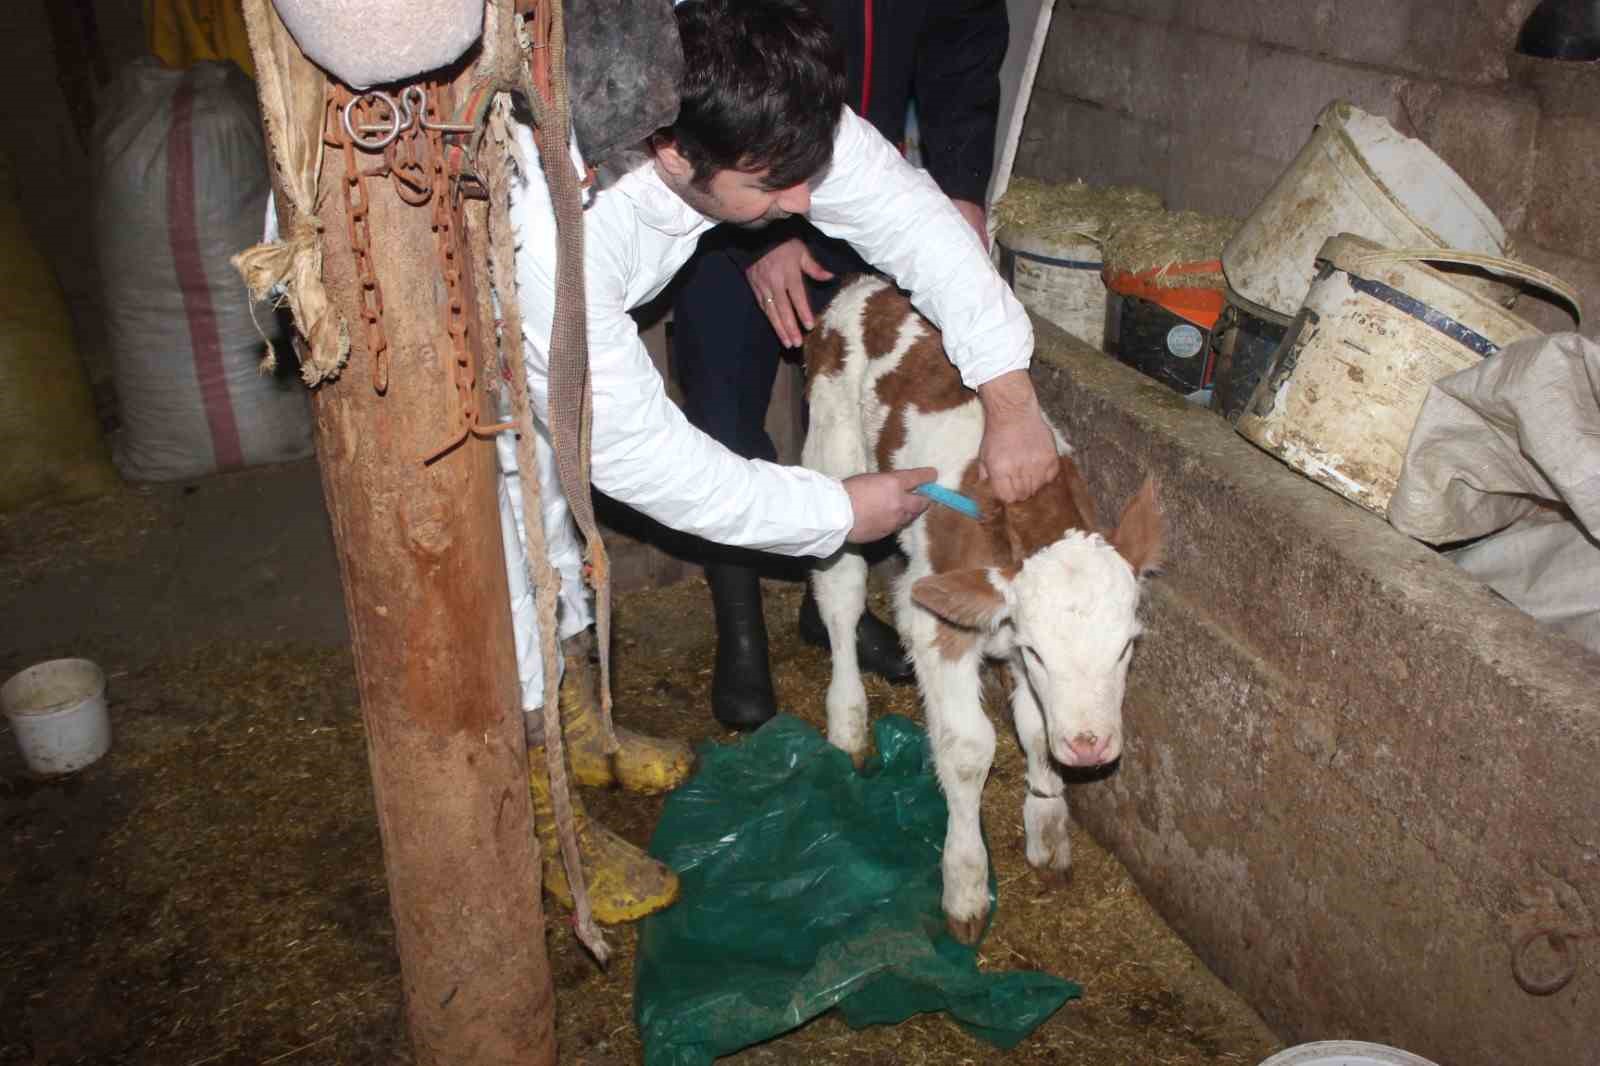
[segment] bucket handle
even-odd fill
[[[1383,266],[1414,261],[1445,262],[1479,267],[1496,274],[1506,275],[1529,282],[1560,297],[1571,306],[1576,324],[1581,324],[1583,313],[1578,293],[1559,278],[1547,272],[1517,261],[1458,249],[1432,248],[1426,249],[1387,250],[1364,254],[1353,260],[1352,266],[1359,270],[1371,266]]]

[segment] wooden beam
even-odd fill
[[[412,1040],[419,1066],[523,1066],[554,1062],[554,1000],[544,940],[539,851],[532,829],[525,746],[497,507],[497,471],[492,444],[473,438],[428,466],[422,460],[455,436],[461,417],[438,307],[443,296],[429,209],[401,203],[387,179],[369,179],[373,254],[383,290],[389,364],[387,393],[379,395],[362,333],[355,265],[345,222],[342,155],[328,150],[317,201],[324,228],[324,278],[330,299],[351,326],[352,358],[340,377],[313,392],[316,442],[344,585]]]

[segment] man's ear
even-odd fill
[[[692,179],[694,172],[694,166],[680,151],[676,141],[670,136],[664,133],[658,133],[651,138],[651,145],[656,161],[669,176],[676,180],[687,181]]]
[[[999,570],[990,568],[953,571],[920,579],[912,586],[912,601],[948,622],[966,628],[994,628],[1009,615],[1011,606],[1005,591],[1006,579]]]

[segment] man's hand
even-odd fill
[[[846,538],[848,542],[858,544],[870,543],[902,528],[926,510],[930,503],[927,498],[912,492],[918,486],[937,479],[937,471],[931,467],[856,475],[844,480],[843,484],[850,498],[855,522]]]
[[[974,230],[978,236],[982,247],[987,251],[990,247],[990,240],[987,225],[986,211],[980,204],[970,201],[959,199],[952,199],[951,203]]]
[[[799,347],[804,342],[804,332],[814,327],[815,321],[804,284],[805,276],[821,282],[830,280],[835,276],[818,263],[800,239],[790,239],[776,246],[747,269],[745,277],[783,345],[789,348]]]
[[[985,428],[980,450],[980,475],[988,478],[1001,502],[1012,503],[1026,499],[1056,476],[1059,466],[1054,435],[1044,420],[1027,370],[1015,370],[1002,375],[980,386],[978,392],[985,414]]]

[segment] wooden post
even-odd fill
[[[554,999],[544,941],[539,850],[534,836],[496,492],[494,445],[472,438],[429,466],[422,461],[455,436],[461,418],[439,312],[441,283],[429,208],[402,204],[388,179],[369,179],[373,258],[383,290],[389,364],[387,393],[379,396],[361,330],[359,295],[344,210],[342,156],[328,151],[317,199],[324,226],[324,277],[330,299],[352,328],[352,359],[340,377],[313,392],[316,443],[343,579],[412,1040],[420,1066],[527,1066],[555,1062]]]

